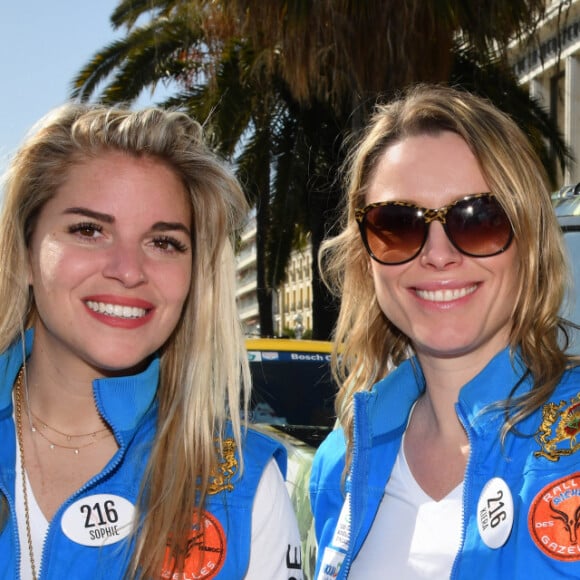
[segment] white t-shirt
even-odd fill
[[[303,580],[303,575],[300,567],[301,563],[300,548],[300,539],[291,502],[281,473],[274,459],[270,459],[263,473],[257,489],[252,511],[251,545],[250,560],[245,580]],[[32,580],[21,477],[21,456],[17,445],[16,478],[16,509],[19,537],[21,549],[20,574],[22,580]],[[27,476],[26,478],[30,524],[37,575],[39,575],[44,541],[49,524],[37,503]]]
[[[435,501],[423,491],[414,478],[409,468],[401,445],[391,476],[386,486],[384,495],[369,533],[351,568],[348,580],[367,580],[371,578],[393,578],[399,580],[449,579],[455,557],[460,547],[462,528],[462,504],[463,482],[440,501]]]
[[[301,570],[301,559],[300,536],[297,527],[294,523],[296,519],[290,498],[281,473],[273,458],[265,469],[259,484],[255,498],[252,513],[251,548],[249,568],[245,580],[303,580],[303,574]]]

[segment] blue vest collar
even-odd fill
[[[115,429],[125,431],[134,429],[154,401],[157,390],[159,375],[159,358],[156,354],[143,371],[135,375],[112,378],[104,378],[93,380],[93,390],[97,406],[106,421]],[[12,386],[25,357],[29,356],[32,349],[34,334],[32,328],[25,333],[24,345],[18,338],[0,358],[0,412],[12,411]]]

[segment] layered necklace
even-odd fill
[[[23,407],[25,402],[31,433],[40,435],[48,445],[51,450],[62,449],[72,451],[75,455],[79,454],[81,449],[88,447],[99,441],[114,436],[107,427],[79,435],[68,434],[51,427],[32,412],[29,404],[25,365],[21,366],[14,385],[16,414],[15,412],[17,441],[21,460],[20,466],[21,470],[23,500],[24,506],[26,531],[30,560],[31,571],[33,580],[37,580],[37,577],[32,538],[28,492],[26,482],[26,471],[23,440]],[[66,440],[66,444],[55,443],[47,432],[52,432]]]
[[[30,410],[29,412],[35,421],[29,418],[32,432],[41,436],[48,444],[50,449],[60,448],[74,451],[74,455],[78,455],[81,449],[91,446],[98,441],[113,436],[107,427],[87,433],[75,435],[64,433],[49,425],[37,416]],[[57,443],[50,438],[46,431],[52,432],[71,443],[63,444]],[[80,442],[75,444],[75,440]]]
[[[52,451],[58,448],[72,451],[75,455],[79,455],[81,449],[88,447],[103,439],[109,438],[113,435],[107,426],[100,429],[80,434],[71,434],[65,433],[49,425],[32,411],[28,399],[28,390],[26,380],[24,365],[17,376],[16,385],[17,392],[21,392],[21,405],[26,401],[26,406],[30,428],[33,434],[38,434],[48,445]],[[66,441],[66,443],[57,442],[54,438],[59,438]]]

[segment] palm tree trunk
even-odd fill
[[[336,323],[339,307],[339,300],[331,294],[322,280],[318,264],[318,255],[321,244],[328,235],[335,235],[337,231],[328,231],[329,224],[336,224],[336,218],[338,207],[339,193],[331,186],[310,192],[309,201],[310,228],[312,249],[312,279],[313,339],[320,340],[330,340]]]
[[[258,196],[256,220],[257,228],[256,238],[257,266],[257,296],[260,325],[260,336],[265,337],[274,337],[272,290],[266,271],[266,248],[270,223],[270,169],[269,162],[260,164],[260,174],[255,176]]]
[[[316,340],[330,340],[332,335],[338,314],[338,301],[327,289],[321,278],[319,269],[317,265],[318,254],[323,237],[320,232],[316,233],[313,230],[311,235],[312,249],[312,299],[313,321],[312,338]],[[318,229],[323,232],[323,227]]]

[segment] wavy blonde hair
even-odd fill
[[[0,252],[3,257],[0,272],[0,302],[10,306],[0,310],[0,351],[4,351],[34,320],[35,306],[26,275],[27,249],[38,215],[45,203],[58,192],[72,166],[110,151],[154,158],[166,164],[178,175],[189,195],[192,219],[192,276],[190,289],[179,323],[161,350],[158,427],[138,506],[139,531],[127,576],[155,577],[159,575],[169,540],[178,570],[183,560],[182,549],[192,522],[193,506],[201,510],[205,502],[212,474],[216,472],[226,422],[230,419],[239,449],[242,429],[240,409],[247,409],[250,383],[247,359],[235,301],[234,241],[247,213],[247,202],[239,184],[229,167],[215,156],[204,143],[200,125],[184,114],[152,108],[137,112],[93,106],[70,104],[56,110],[44,118],[16,155],[6,176],[4,206],[0,219]],[[4,500],[4,522],[7,516]]]
[[[334,375],[340,387],[336,403],[337,414],[346,434],[349,450],[351,445],[354,392],[367,390],[413,352],[412,342],[382,312],[377,302],[372,278],[368,272],[369,257],[363,245],[354,215],[355,208],[366,206],[366,193],[381,157],[387,148],[406,137],[451,131],[463,138],[479,162],[482,173],[492,192],[496,195],[512,223],[519,260],[517,275],[518,290],[510,337],[511,352],[518,347],[533,379],[534,388],[523,397],[511,397],[501,438],[520,421],[542,405],[553,391],[571,360],[564,352],[561,340],[568,341],[559,313],[569,275],[561,232],[553,210],[544,169],[526,137],[513,120],[482,98],[448,87],[419,84],[391,103],[378,106],[367,128],[352,148],[345,165],[346,203],[341,234],[323,243],[320,259],[326,282],[341,299],[341,307],[335,331]],[[340,344],[340,357],[336,351]]]

